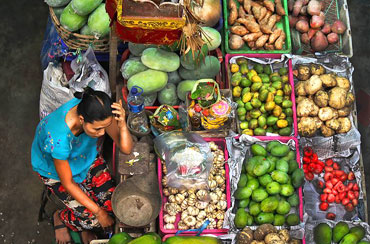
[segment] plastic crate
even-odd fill
[[[298,165],[300,169],[302,167],[299,149],[299,146],[298,139],[294,137],[284,137],[278,136],[280,137],[264,136],[256,136],[254,137],[264,142],[273,141],[279,141],[283,143],[287,143],[288,141],[293,140],[295,143],[296,156],[296,160],[298,164]],[[298,188],[299,204],[298,211],[301,222],[302,224],[303,222],[303,190],[302,186]],[[240,137],[241,136],[236,136],[235,139],[239,139]]]
[[[227,210],[231,207],[230,184],[229,171],[229,167],[227,161],[229,157],[226,144],[226,140],[223,138],[202,138],[208,142],[214,141],[217,145],[223,149],[224,153],[225,161],[226,190],[227,206]],[[161,209],[159,215],[159,225],[161,233],[166,234],[174,234],[180,230],[176,229],[171,230],[163,228],[165,224],[163,219],[164,215],[164,206],[167,201],[167,197],[163,196],[162,179],[162,162],[158,157],[158,179],[159,187],[162,199],[162,204]],[[224,234],[228,232],[228,229],[205,229],[202,234]],[[177,214],[176,217],[175,227],[180,220],[180,214]],[[194,234],[198,232],[189,231],[188,234]]]
[[[280,60],[282,56],[281,54],[227,54],[225,57],[225,74],[226,72],[228,86],[231,87],[231,82],[230,84],[231,76],[231,72],[229,67],[229,63],[231,58],[241,56],[241,57],[252,58],[266,58]],[[298,135],[297,114],[295,98],[294,80],[293,73],[292,61],[290,58],[288,61],[288,71],[289,81],[292,89],[291,96],[293,115],[293,128],[294,134],[291,136],[297,137]],[[241,134],[241,131],[239,127],[239,122],[240,122],[237,117],[236,119],[237,123],[237,129],[239,134]]]
[[[288,54],[290,53],[292,48],[290,31],[288,14],[288,7],[287,0],[283,0],[282,3],[286,13],[287,13],[285,16],[282,16],[282,20],[276,24],[277,27],[282,28],[286,35],[286,38],[285,43],[282,50],[251,50],[245,43],[242,48],[238,50],[234,50],[230,49],[229,44],[229,31],[228,20],[229,12],[227,6],[228,6],[227,1],[230,1],[228,0],[223,0],[224,20],[224,25],[225,45],[225,49],[226,53],[233,54],[257,53],[280,54]],[[234,0],[234,1],[239,8],[239,4],[240,5],[238,1]]]
[[[228,84],[222,78],[222,71],[223,55],[220,49],[218,48],[210,53],[212,54],[210,55],[216,56],[218,59],[221,65],[220,68],[220,70],[215,79],[218,84],[219,84],[220,88],[221,89],[226,88],[224,87]],[[122,91],[124,101],[127,103],[127,99],[129,91],[127,89],[127,80],[124,80],[124,85]],[[126,49],[122,55],[121,62],[121,66],[123,62],[129,58],[130,54],[130,53],[129,49]],[[153,106],[145,106],[145,109],[155,111],[160,105],[157,100]],[[178,110],[179,106],[180,105],[176,105],[172,107]]]

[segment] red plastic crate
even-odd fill
[[[218,84],[219,84],[220,88],[221,89],[228,88],[228,82],[224,81],[223,82],[222,70],[223,56],[221,51],[218,47],[217,49],[211,52],[211,55],[216,56],[220,62],[221,66],[220,70],[215,79]],[[122,89],[123,98],[126,103],[127,103],[128,92],[127,87],[127,80],[124,79],[124,85]],[[121,61],[121,65],[122,65],[124,61],[128,59],[130,53],[129,49],[126,49],[122,55]],[[145,109],[154,111],[160,106],[157,100],[153,106],[145,106]],[[176,105],[172,107],[178,110],[179,106],[180,105]]]
[[[231,82],[230,84],[231,77],[231,73],[229,67],[229,63],[231,58],[235,57],[240,56],[248,58],[267,58],[276,59],[280,60],[282,56],[281,54],[227,54],[225,57],[225,70],[228,87],[231,89]],[[289,81],[292,89],[291,96],[293,115],[293,127],[294,135],[291,136],[297,137],[298,135],[297,119],[297,115],[295,97],[294,81],[293,74],[292,60],[290,58],[288,61],[288,71]],[[239,121],[237,118],[237,129],[239,129]]]
[[[226,190],[227,206],[228,210],[231,206],[231,195],[230,188],[229,167],[227,161],[229,157],[226,144],[226,140],[223,138],[202,138],[206,141],[209,142],[213,141],[217,145],[223,149],[224,153],[225,161]],[[164,206],[167,201],[167,197],[163,196],[162,179],[162,162],[158,157],[158,177],[159,187],[162,199],[162,204],[159,216],[159,221],[160,231],[164,234],[174,234],[180,230],[176,229],[170,230],[164,228],[165,224],[163,218],[164,214]],[[201,233],[206,234],[224,234],[228,232],[228,229],[206,229]],[[180,214],[177,214],[176,217],[175,227],[180,220]],[[189,230],[188,234],[195,234],[198,232],[190,231]]]

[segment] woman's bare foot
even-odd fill
[[[59,244],[66,244],[71,242],[71,237],[68,231],[68,229],[61,220],[59,216],[58,211],[57,211],[53,214],[55,234],[56,243]]]
[[[83,244],[89,244],[92,240],[96,240],[97,238],[97,237],[93,232],[85,230],[86,231],[82,231],[81,233],[81,236]]]

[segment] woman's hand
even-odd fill
[[[125,115],[126,115],[125,111],[122,106],[122,100],[119,100],[119,103],[113,103],[111,106],[113,110],[112,112],[115,116],[115,118],[117,122],[117,124],[120,129],[126,127],[126,120]]]
[[[100,208],[98,212],[95,214],[100,224],[103,229],[106,229],[110,227],[114,224],[114,221],[112,217],[108,215],[108,213],[104,210]]]

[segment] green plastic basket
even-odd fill
[[[286,38],[285,43],[282,50],[251,50],[245,43],[244,45],[241,49],[237,50],[233,50],[229,48],[229,33],[228,18],[229,14],[227,0],[223,0],[224,22],[224,31],[225,49],[226,53],[233,54],[257,53],[278,54],[287,54],[291,53],[292,46],[291,41],[291,37],[289,25],[288,11],[288,7],[287,0],[282,0],[282,3],[284,7],[286,14],[287,15],[283,16],[281,21],[276,24],[277,27],[282,28],[286,35]],[[239,1],[233,0],[239,8]]]

